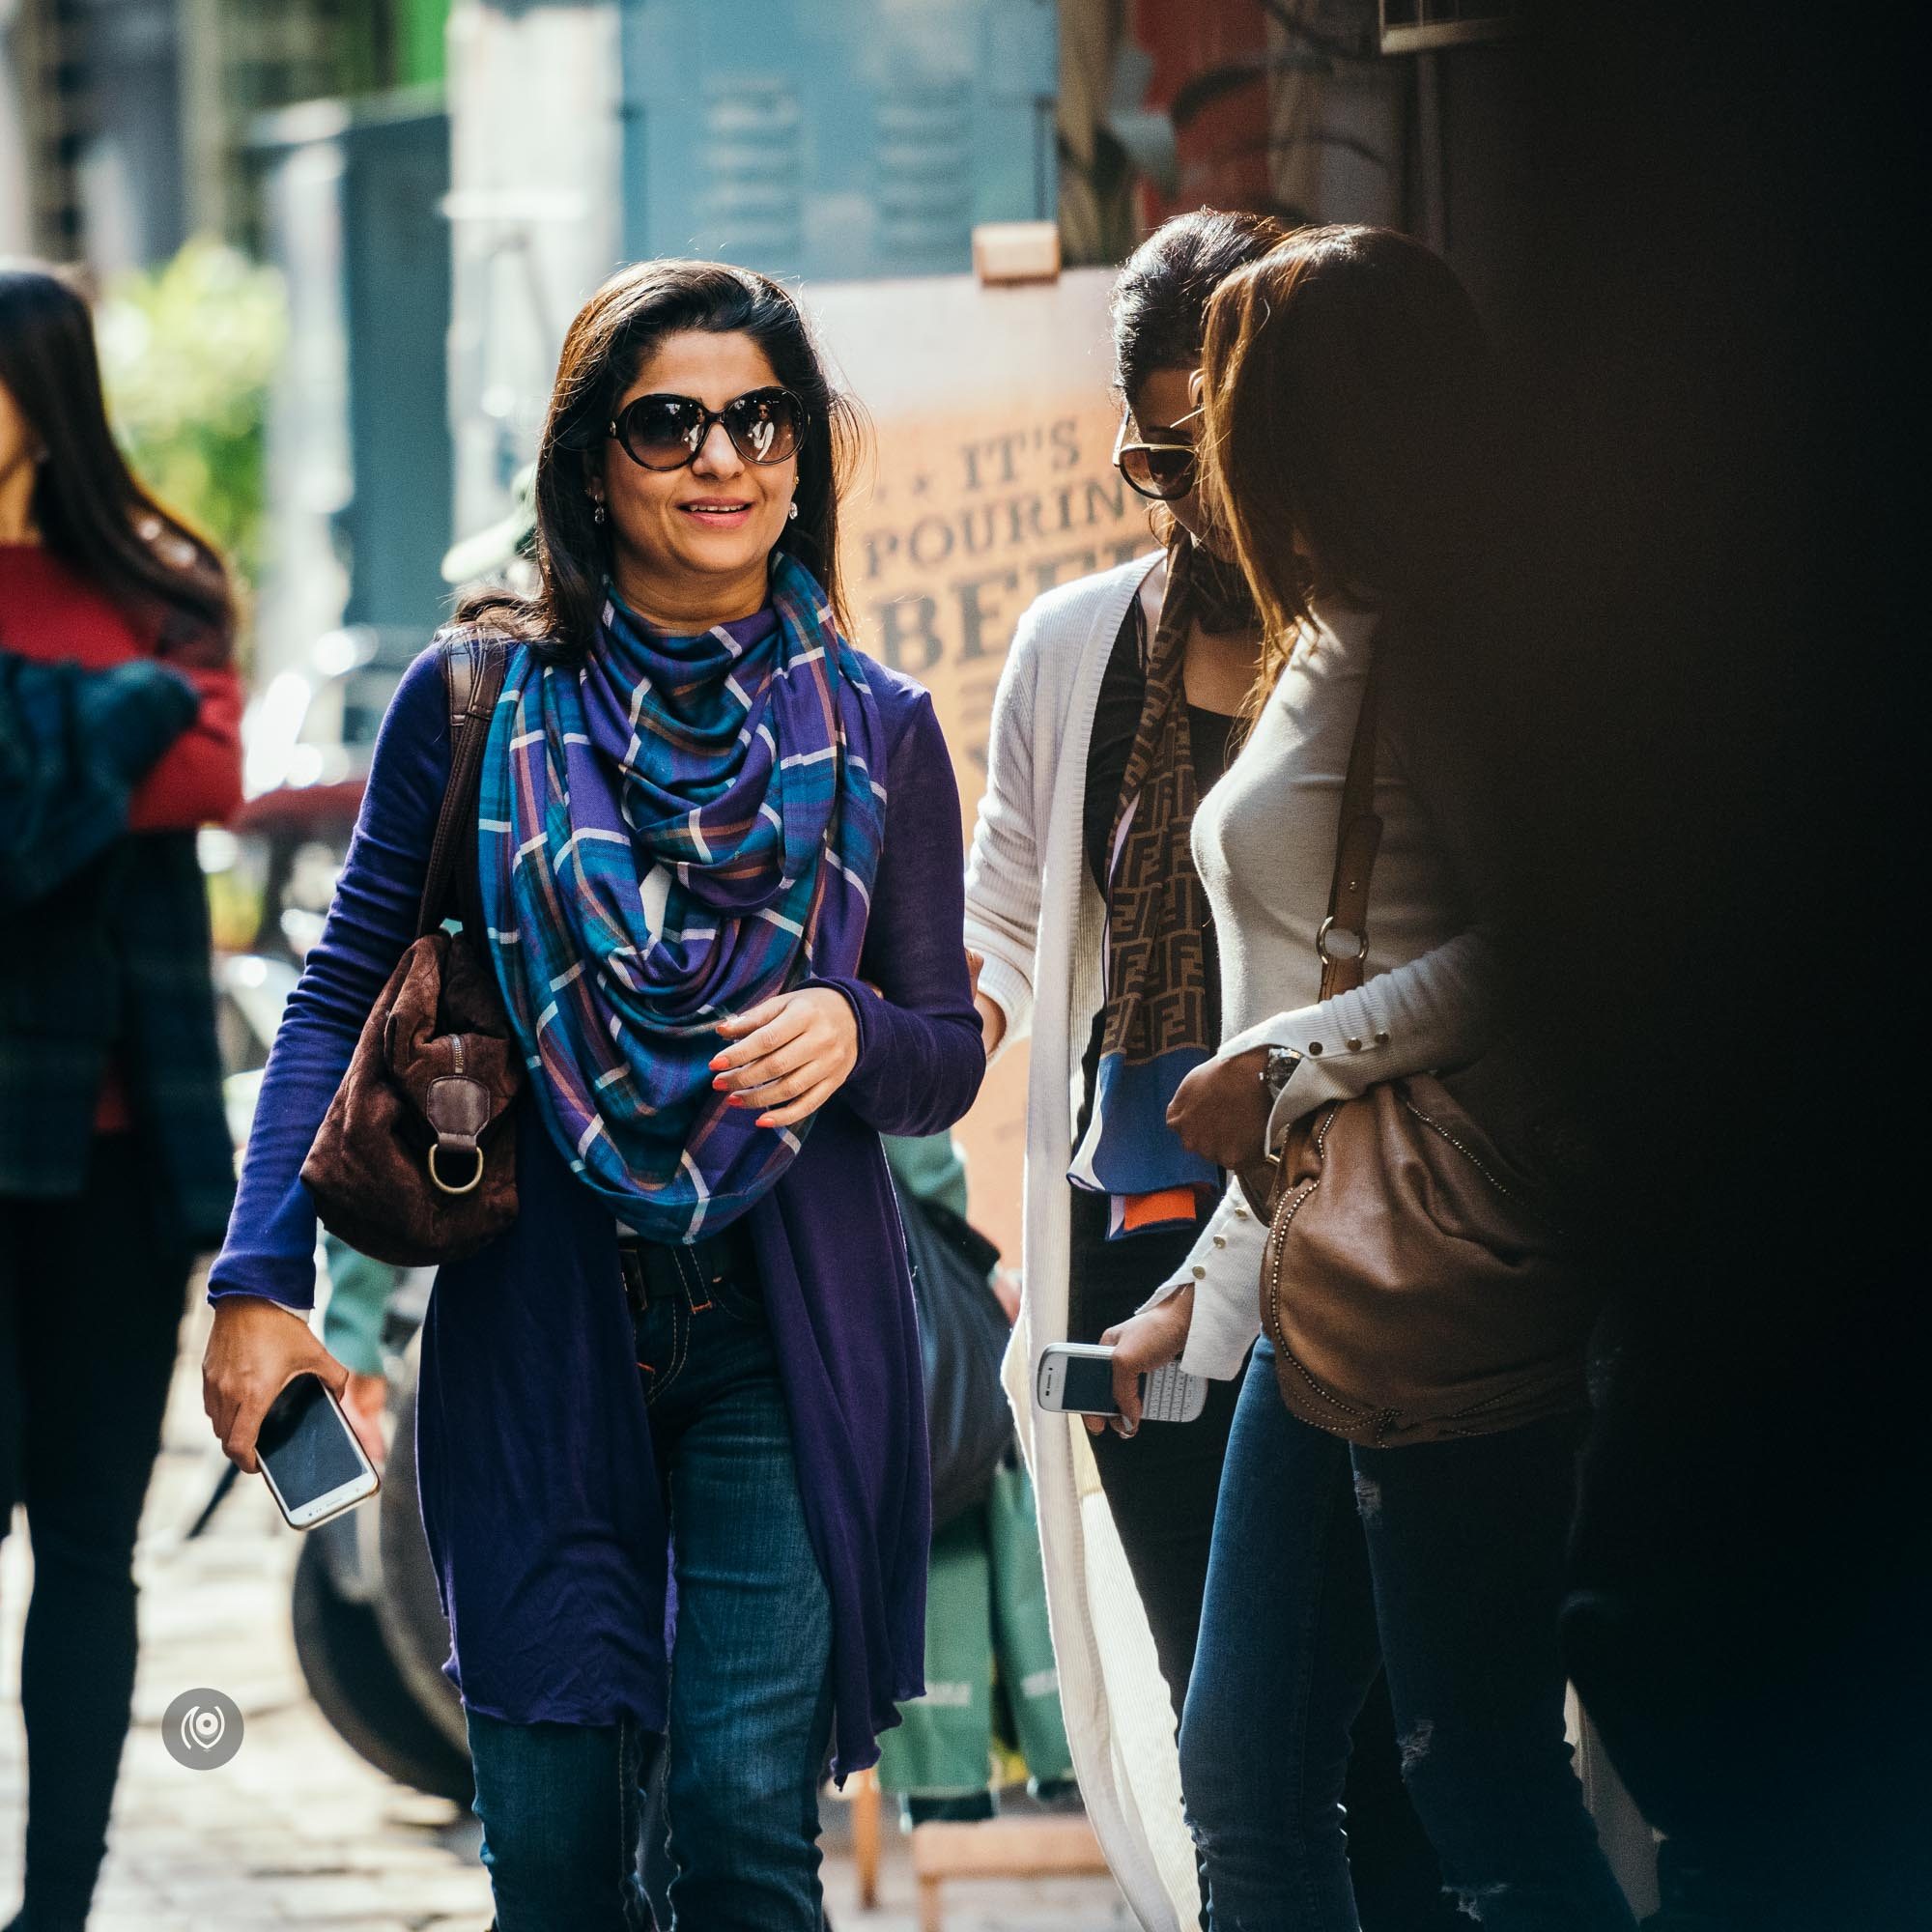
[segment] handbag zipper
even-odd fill
[[[1270,1237],[1274,1255],[1269,1273],[1268,1307],[1270,1341],[1318,1398],[1346,1416],[1372,1421],[1378,1441],[1398,1422],[1397,1410],[1355,1403],[1340,1397],[1319,1380],[1286,1343],[1280,1316],[1280,1279],[1286,1234],[1295,1214],[1320,1185],[1319,1176],[1278,1208]],[[1314,1145],[1318,1155],[1323,1152],[1327,1131],[1337,1110],[1331,1108],[1316,1130]]]
[[[1404,1107],[1418,1121],[1462,1154],[1499,1195],[1515,1204],[1554,1233],[1561,1234],[1561,1229],[1519,1191],[1503,1183],[1473,1151],[1459,1138],[1414,1104],[1406,1093],[1397,1094]]]

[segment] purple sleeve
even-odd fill
[[[929,697],[922,691],[890,756],[886,826],[866,942],[857,977],[815,981],[838,987],[852,1005],[857,1020],[859,1058],[838,1097],[865,1122],[883,1134],[921,1135],[942,1131],[965,1115],[977,1094],[986,1067],[980,1024],[972,999],[963,940],[964,892],[959,803],[951,758]]]
[[[281,1020],[265,1071],[224,1245],[210,1273],[210,1300],[231,1293],[258,1293],[298,1310],[313,1305],[316,1211],[298,1173],[350,1062],[363,1024],[396,963],[414,937],[417,908],[448,769],[448,728],[439,653],[432,646],[405,673],[381,726],[362,805],[321,939],[310,952]]]

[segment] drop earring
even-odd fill
[[[605,506],[602,501],[596,501],[593,506],[592,519],[594,525],[601,526],[605,524],[607,515]]]
[[[788,520],[795,521],[799,515],[799,505],[794,497],[788,506],[787,515]]]

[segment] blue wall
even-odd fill
[[[1055,0],[623,0],[625,255],[690,254],[730,260],[779,275],[842,278],[962,271],[970,266],[970,229],[981,220],[1054,219],[1058,204],[1053,115],[1058,83],[1058,25]]]
[[[454,456],[448,411],[447,340],[451,304],[451,248],[442,201],[450,186],[450,128],[440,88],[308,103],[265,117],[251,145],[269,173],[269,253],[291,270],[295,299],[336,314],[349,469],[347,500],[333,506],[333,532],[349,576],[342,623],[430,628],[438,619],[446,592],[439,565],[452,535]],[[314,401],[286,412],[293,435],[324,439],[309,460],[322,467],[331,460],[333,428],[314,421]],[[283,384],[298,386],[317,381],[297,355],[284,370]],[[287,170],[306,185],[300,195],[278,192],[275,179]],[[304,570],[303,536],[291,529],[283,539]]]

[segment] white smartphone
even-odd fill
[[[1041,1409],[1111,1416],[1120,1413],[1113,1393],[1113,1346],[1101,1344],[1054,1343],[1044,1348],[1037,1370],[1036,1398]],[[1184,1373],[1177,1360],[1142,1378],[1143,1420],[1187,1422],[1198,1418],[1206,1403],[1206,1379]]]
[[[330,1390],[317,1376],[306,1372],[293,1378],[277,1397],[265,1417],[258,1435],[257,1450],[262,1475],[290,1526],[302,1530],[312,1528],[378,1492],[380,1478]]]

